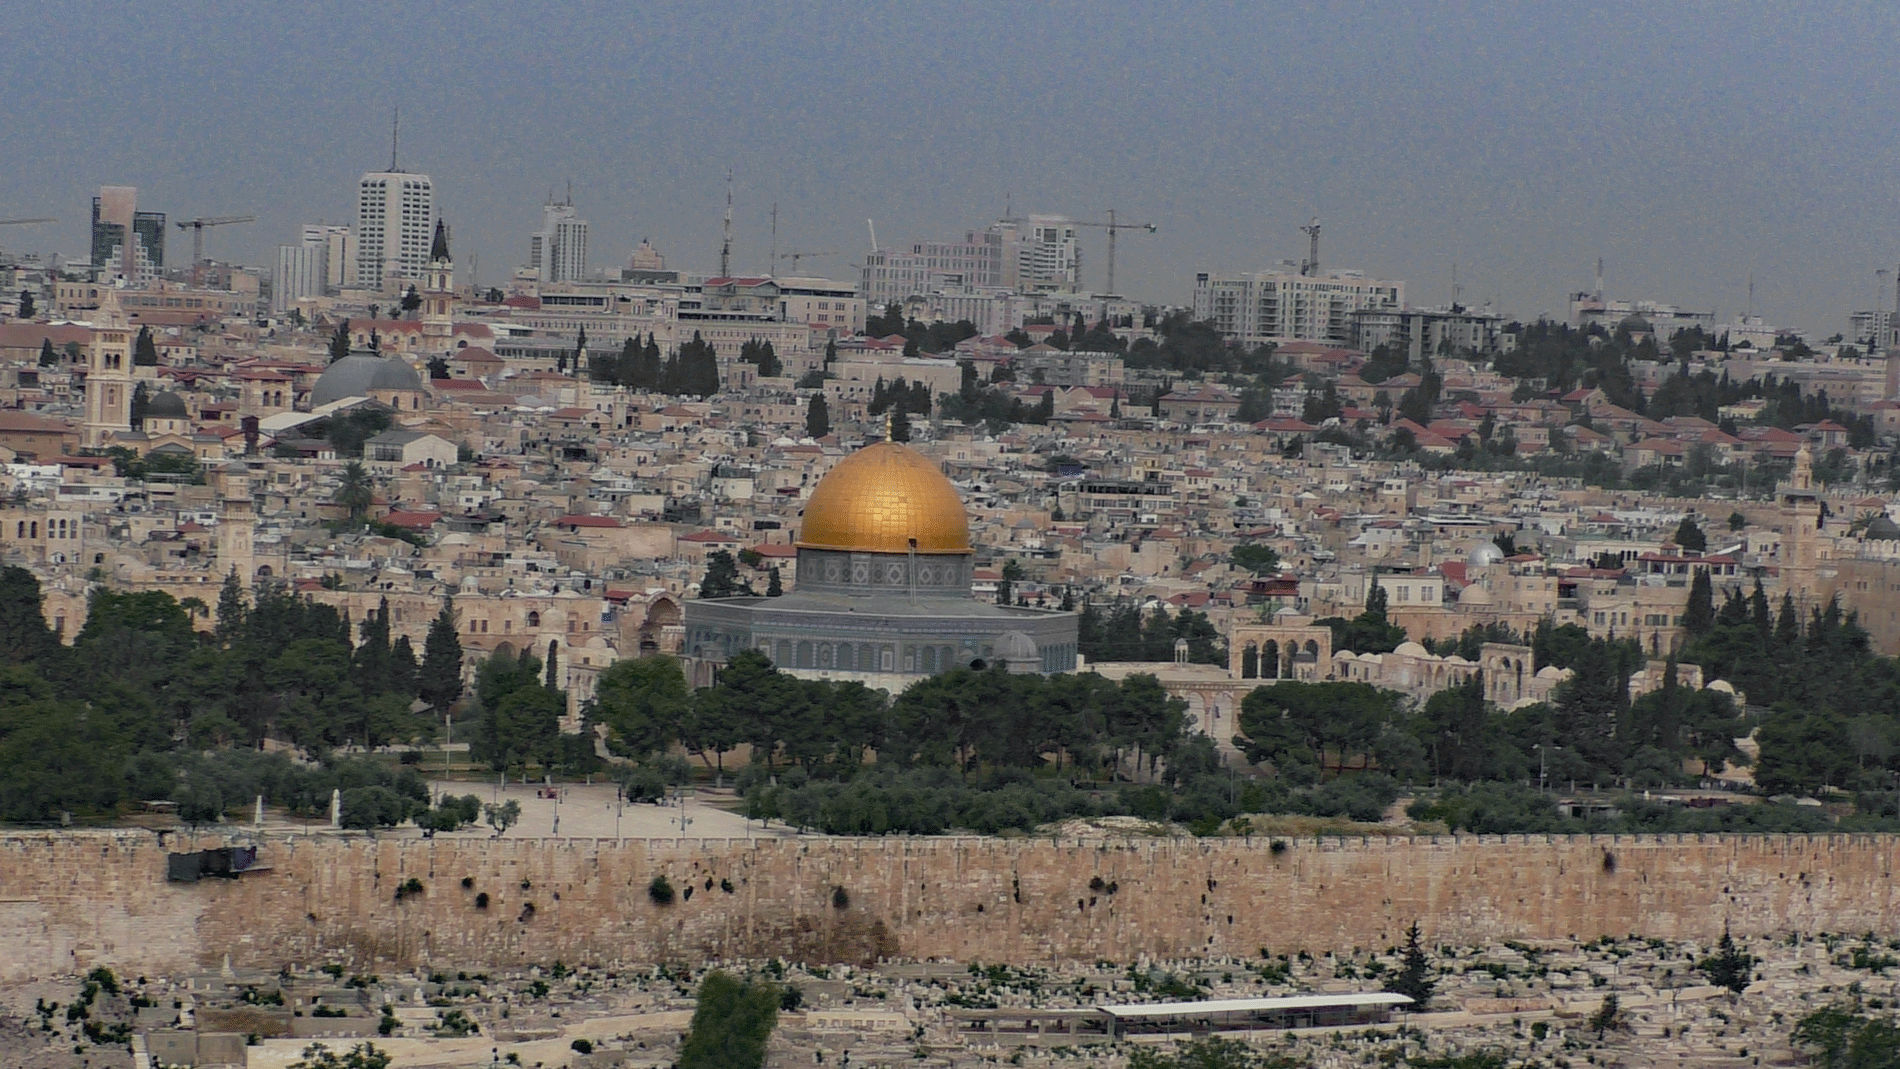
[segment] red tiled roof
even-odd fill
[[[556,526],[580,528],[620,528],[624,526],[620,521],[612,517],[580,514],[566,514],[555,521]]]

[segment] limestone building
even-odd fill
[[[1078,620],[1074,613],[996,605],[977,601],[972,594],[973,558],[967,515],[956,490],[932,462],[902,444],[887,442],[870,445],[837,464],[812,490],[797,538],[797,588],[785,596],[686,601],[684,656],[694,685],[710,685],[715,669],[740,649],[758,649],[779,667],[800,677],[854,680],[895,693],[919,679],[961,666],[980,668],[1000,663],[1013,672],[1059,673],[1075,670]]]

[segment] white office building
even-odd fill
[[[1377,310],[1397,310],[1405,307],[1405,282],[1367,278],[1358,271],[1335,271],[1307,274],[1291,269],[1227,275],[1197,273],[1193,301],[1193,318],[1211,322],[1224,338],[1251,347],[1300,339],[1346,347],[1355,341],[1355,318],[1359,313]]]
[[[433,187],[429,176],[398,171],[366,173],[359,182],[356,267],[353,282],[358,287],[381,289],[389,277],[405,280],[421,280],[426,270],[434,225]]]
[[[303,225],[301,229],[301,245],[321,247],[324,269],[322,286],[333,289],[351,284],[356,251],[354,237],[348,226],[317,223]]]
[[[270,308],[274,314],[283,314],[299,300],[323,295],[325,285],[326,248],[320,244],[279,245],[275,274],[273,278]]]
[[[531,237],[529,267],[537,271],[540,281],[550,283],[580,281],[584,279],[587,267],[588,221],[579,218],[570,200],[563,203],[550,202],[544,206],[544,227]]]

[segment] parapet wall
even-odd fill
[[[189,884],[166,882],[166,852],[218,844],[141,832],[19,833],[0,838],[0,982],[74,973],[105,963],[125,973],[181,974],[224,965],[266,968],[339,962],[356,969],[507,967],[550,962],[621,964],[774,956],[820,962],[899,957],[1019,963],[1182,958],[1394,945],[1415,918],[1430,940],[1449,942],[1628,935],[1711,940],[1727,921],[1737,933],[1893,931],[1900,923],[1896,836],[1510,836],[1288,841],[1277,853],[1265,838],[1090,843],[964,838],[725,840],[367,839],[328,835],[262,838],[262,872]],[[672,905],[658,906],[648,894],[654,876],[665,875],[677,893]],[[424,889],[397,901],[396,890],[413,877]]]

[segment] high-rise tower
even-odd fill
[[[570,193],[562,202],[549,201],[544,207],[543,228],[532,236],[529,266],[537,270],[541,282],[566,282],[584,279],[586,270],[589,222],[577,216]]]
[[[388,279],[417,280],[426,270],[434,216],[433,189],[429,176],[398,171],[366,173],[359,182],[355,286],[367,288],[382,288]]]
[[[92,202],[91,257],[95,269],[109,282],[115,275],[134,285],[148,282],[163,272],[166,217],[164,213],[137,210],[136,187],[103,186]]]

